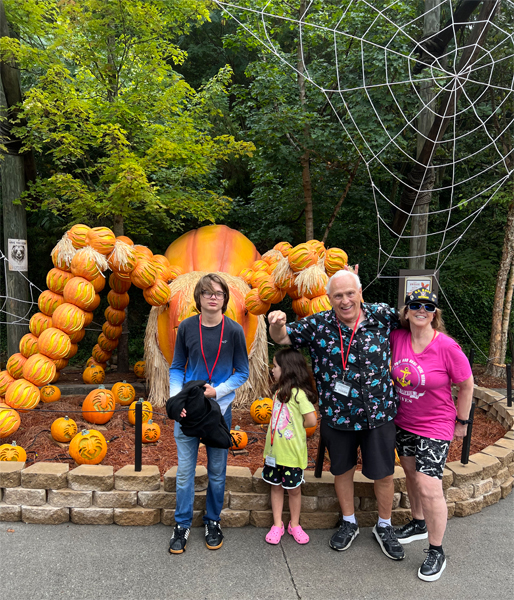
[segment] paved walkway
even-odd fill
[[[511,596],[514,586],[514,494],[470,517],[450,519],[445,540],[448,567],[439,581],[428,583],[418,580],[416,572],[424,557],[425,540],[406,545],[406,560],[395,563],[382,554],[369,528],[362,528],[360,535],[348,551],[340,553],[331,550],[327,543],[332,530],[309,531],[311,542],[301,548],[286,534],[281,544],[274,548],[264,542],[265,530],[248,527],[241,529],[225,529],[226,542],[218,552],[205,549],[202,528],[193,528],[185,555],[171,556],[166,552],[171,528],[161,525],[144,528],[69,525],[49,526],[0,523],[0,598],[19,600],[59,599],[74,600],[128,600],[203,599],[356,600],[458,600],[470,597],[474,600],[496,600]]]

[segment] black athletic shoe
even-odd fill
[[[444,554],[434,549],[424,550],[427,555],[423,563],[418,571],[418,577],[425,581],[437,581],[446,567],[446,559]]]
[[[354,524],[340,519],[338,531],[334,533],[329,542],[329,546],[335,550],[339,551],[343,551],[349,548],[354,539],[356,538],[359,533],[358,524]]]
[[[374,526],[372,531],[382,550],[385,555],[394,560],[402,560],[405,556],[403,548],[397,538],[393,527],[389,525],[382,527],[377,524]]]
[[[428,538],[428,534],[426,524],[422,527],[416,522],[413,520],[399,528],[395,529],[395,533],[397,538],[402,544],[406,544],[410,543],[414,541]]]
[[[207,548],[211,550],[215,550],[221,547],[223,543],[223,534],[219,522],[210,520],[205,524],[205,536],[206,544]]]
[[[170,540],[169,548],[169,552],[173,554],[179,554],[184,552],[186,548],[187,539],[189,538],[190,528],[183,527],[179,525],[175,525],[173,535]]]

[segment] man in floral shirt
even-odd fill
[[[373,532],[383,552],[392,560],[403,560],[404,552],[391,524],[391,515],[394,491],[393,477],[394,467],[395,427],[393,420],[397,412],[389,370],[390,355],[389,334],[399,323],[395,310],[384,304],[362,303],[362,289],[358,275],[344,269],[336,273],[327,283],[327,291],[333,310],[315,314],[287,325],[285,313],[276,310],[268,315],[271,337],[277,344],[289,344],[296,348],[307,347],[310,353],[319,396],[321,419],[321,433],[329,452],[336,491],[342,512],[339,528],[328,544],[339,552],[348,549],[360,530],[354,514],[354,490],[353,479],[357,461],[357,448],[361,449],[363,474],[374,481],[374,489],[378,505],[378,522]]]

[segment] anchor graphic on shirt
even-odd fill
[[[406,380],[406,377],[411,374],[411,373],[408,368],[407,366],[405,369],[399,371],[404,374],[402,379],[401,379],[397,377],[396,380],[402,387],[407,387],[405,386],[410,385],[411,381],[410,380]]]

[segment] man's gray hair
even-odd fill
[[[360,279],[357,274],[347,270],[338,270],[328,281],[326,287],[326,293],[329,294],[330,292],[330,288],[332,280],[345,276],[349,276],[353,277],[358,289],[361,289],[362,285]]]

